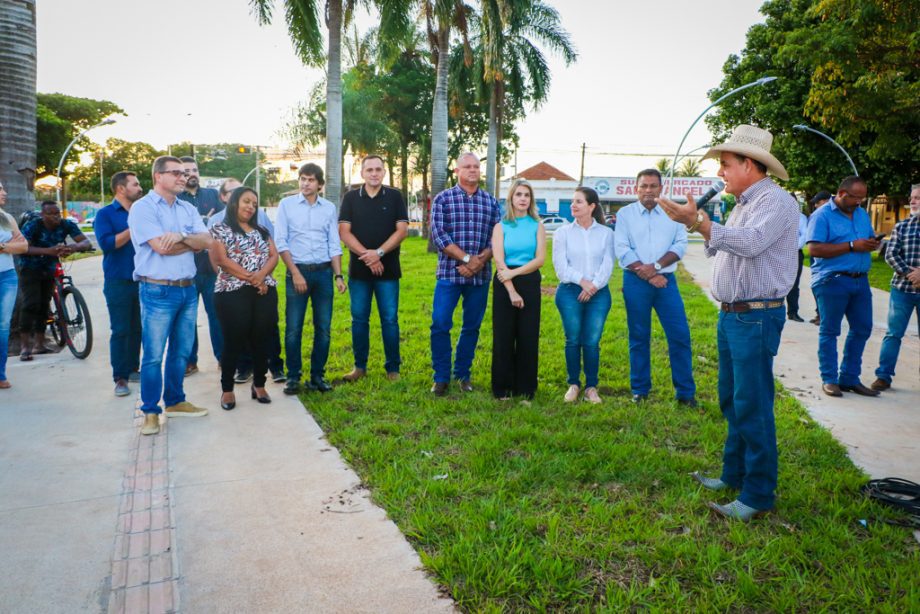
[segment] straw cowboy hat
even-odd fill
[[[720,152],[728,152],[738,154],[753,159],[762,163],[766,166],[768,171],[781,180],[788,180],[789,176],[782,164],[770,153],[773,137],[770,132],[751,125],[740,125],[735,127],[729,139],[723,143],[712,147],[705,154],[702,159],[713,158],[717,157]]]

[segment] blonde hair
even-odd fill
[[[514,222],[516,218],[513,205],[513,197],[518,187],[524,186],[528,189],[530,196],[530,203],[526,214],[539,222],[539,216],[536,210],[536,201],[532,185],[528,181],[521,179],[517,179],[511,185],[505,203],[505,214],[503,219],[507,221]]]

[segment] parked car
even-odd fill
[[[605,224],[613,230],[615,230],[616,225],[616,219],[617,219],[615,214],[605,214]]]
[[[547,232],[551,233],[562,226],[569,222],[565,218],[558,216],[553,216],[549,217],[544,217],[542,220],[545,228]]]

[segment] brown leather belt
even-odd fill
[[[194,279],[171,280],[160,280],[142,276],[139,277],[139,281],[152,284],[179,287],[188,287],[194,284]]]
[[[780,300],[772,300],[768,301],[753,301],[747,302],[721,303],[721,310],[725,312],[734,313],[745,313],[754,310],[761,310],[777,308],[784,306],[784,301]]]

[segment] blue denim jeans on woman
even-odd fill
[[[297,266],[307,283],[307,291],[303,294],[296,293],[291,274],[286,274],[285,303],[285,347],[287,367],[287,381],[299,383],[302,372],[302,358],[301,351],[303,328],[307,306],[312,300],[313,342],[311,357],[311,379],[323,377],[330,347],[332,314],[334,293],[332,267],[308,271],[304,265]]]
[[[819,332],[818,357],[822,382],[826,384],[839,384],[843,386],[854,386],[860,383],[862,364],[862,357],[866,343],[872,332],[872,303],[870,286],[867,275],[857,278],[840,275],[830,275],[814,287],[821,317]],[[841,331],[841,323],[845,315],[850,329],[845,342],[843,356],[838,372],[838,363],[837,340]]]
[[[369,281],[350,279],[349,287],[352,323],[351,328],[355,368],[366,370],[369,352],[369,326],[372,298],[376,298],[377,308],[380,319],[385,359],[384,367],[387,373],[399,373],[400,363],[398,308],[399,302],[399,279]]]
[[[691,336],[683,303],[674,273],[663,273],[668,285],[658,289],[631,271],[623,271],[623,293],[627,316],[629,343],[631,393],[635,395],[648,395],[652,387],[650,346],[652,325],[651,314],[654,308],[667,339],[672,379],[677,399],[694,399],[696,391],[692,370]]]
[[[18,278],[14,268],[0,272],[0,381],[7,380],[6,369],[11,319],[18,288]]]
[[[785,321],[785,309],[781,306],[776,308],[739,313],[719,312],[717,335],[719,362],[718,391],[721,410],[728,424],[728,431],[724,447],[721,480],[732,487],[740,490],[739,501],[760,511],[773,508],[777,481],[778,459],[773,408],[775,392],[773,372],[773,360],[778,350],[781,334]]]
[[[489,290],[489,283],[478,285],[452,283],[446,280],[437,280],[433,300],[431,333],[430,337],[434,382],[445,383],[450,382],[452,350],[450,332],[453,325],[453,314],[462,295],[463,299],[462,327],[457,344],[453,370],[454,377],[458,380],[469,380],[471,376],[471,369],[481,325],[487,306]]]
[[[141,408],[144,413],[162,413],[159,404],[161,397],[167,407],[186,401],[183,386],[185,370],[193,341],[196,320],[198,296],[194,286],[182,287],[161,285],[141,282],[139,291],[141,316],[143,357],[141,367]],[[164,353],[166,353],[164,369]]]
[[[888,328],[881,347],[879,362],[879,366],[875,373],[878,378],[890,383],[893,379],[902,339],[909,323],[912,313],[917,312],[918,328],[920,333],[920,293],[908,293],[895,288],[890,288],[890,295],[888,317]]]
[[[109,315],[111,332],[110,339],[110,358],[113,374],[113,382],[122,379],[127,380],[132,373],[139,369],[141,334],[139,283],[131,280],[105,279],[103,290]]]
[[[583,361],[586,387],[597,387],[598,381],[600,350],[599,345],[606,319],[611,307],[611,297],[608,285],[601,288],[591,299],[584,303],[577,301],[582,289],[578,284],[564,283],[557,288],[555,302],[560,314],[566,339],[565,344],[565,355],[567,371],[567,383],[571,385],[580,385],[581,370]]]

